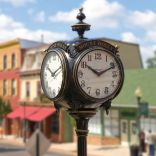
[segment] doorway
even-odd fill
[[[121,130],[120,128],[121,132],[121,145],[126,146],[128,146],[128,120],[122,120],[120,121],[121,123]]]

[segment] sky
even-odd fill
[[[19,37],[20,38],[38,41],[41,42],[41,35],[43,34],[45,43],[49,43],[54,42],[60,40],[71,40],[77,37],[77,32],[72,31],[71,26],[79,21],[76,18],[80,7],[83,7],[83,11],[86,16],[85,22],[91,25],[91,30],[86,32],[84,36],[90,38],[102,38],[102,37],[133,43],[139,44],[142,59],[145,69],[146,67],[146,60],[149,58],[154,56],[154,52],[156,49],[156,0],[54,0],[0,0],[0,43]]]

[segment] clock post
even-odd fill
[[[84,32],[90,30],[91,25],[83,22],[86,17],[83,12],[83,8],[80,8],[78,13],[77,18],[79,22],[71,26],[73,31],[78,31],[79,36],[73,40],[69,41],[65,43],[61,42],[56,42],[49,46],[49,48],[45,50],[46,54],[42,63],[40,76],[41,80],[42,89],[47,98],[54,102],[54,106],[58,112],[62,108],[66,108],[69,115],[75,119],[76,123],[77,144],[78,150],[78,156],[87,156],[87,144],[88,124],[89,120],[96,114],[98,108],[103,107],[106,111],[107,115],[111,106],[111,102],[120,92],[122,88],[124,80],[124,70],[121,59],[118,54],[119,53],[117,45],[111,45],[111,44],[101,40],[89,39],[84,37]]]

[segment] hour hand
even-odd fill
[[[90,67],[91,66],[86,65],[88,68],[89,69],[95,74],[97,75],[99,73],[97,71]]]
[[[51,75],[52,77],[53,75],[53,73],[49,67],[46,68],[50,71]]]

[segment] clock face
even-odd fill
[[[42,81],[42,85],[44,85],[44,92],[46,92],[46,96],[47,94],[49,98],[55,98],[59,93],[60,92],[63,80],[63,73],[61,60],[58,54],[57,53],[52,51],[53,52],[48,52],[44,59],[44,61],[42,65],[41,74],[42,72],[41,76],[43,83]]]
[[[107,52],[102,50],[94,50],[84,55],[80,61],[78,66],[77,75],[78,82],[82,91],[86,93],[89,96],[93,98],[100,99],[106,98],[111,95],[117,90],[121,80],[121,77],[120,66],[118,62],[114,56]]]

